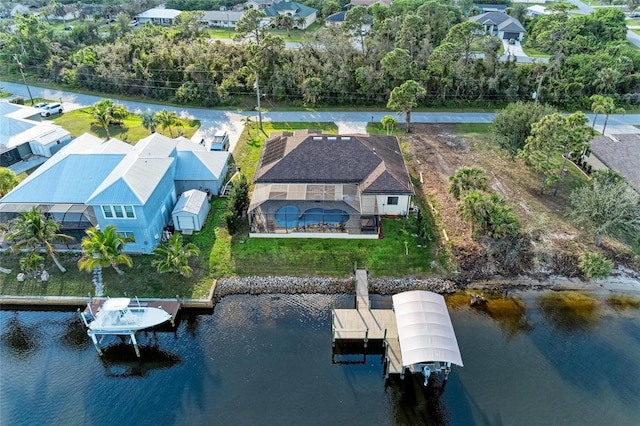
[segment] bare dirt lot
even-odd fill
[[[433,209],[442,242],[450,247],[455,261],[465,273],[474,268],[471,278],[479,278],[493,274],[505,274],[504,268],[488,263],[499,263],[495,253],[491,254],[491,242],[472,239],[470,224],[462,220],[457,213],[457,200],[447,192],[448,180],[460,166],[480,166],[490,175],[490,190],[499,194],[514,206],[524,232],[533,237],[532,252],[523,254],[531,257],[525,270],[511,272],[532,274],[579,276],[577,265],[580,254],[587,250],[596,251],[591,233],[576,229],[566,218],[571,190],[584,177],[578,169],[572,166],[561,183],[557,195],[540,194],[540,181],[537,173],[526,166],[522,160],[511,158],[492,142],[486,125],[424,124],[412,124],[412,133],[399,137],[408,156],[410,172],[423,181],[415,190],[423,193]],[[607,240],[603,249],[605,254],[637,270],[637,265],[633,265],[632,256],[617,241]]]

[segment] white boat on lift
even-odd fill
[[[93,320],[88,323],[89,333],[100,334],[115,334],[118,332],[128,332],[141,330],[155,326],[171,320],[171,315],[162,309],[138,305],[131,305],[131,298],[111,298],[106,300],[99,310],[95,314],[91,313]]]
[[[103,336],[100,340],[107,335],[129,335],[137,356],[141,357],[135,336],[135,332],[156,326],[169,321],[173,321],[173,316],[160,307],[156,307],[142,306],[139,301],[132,305],[130,298],[111,298],[106,300],[98,310],[94,314],[91,302],[89,302],[86,312],[80,314],[83,321],[88,328],[87,333],[91,338],[99,354],[102,355],[97,336]]]

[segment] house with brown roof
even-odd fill
[[[251,237],[324,238],[378,238],[380,234],[380,219],[385,216],[402,217],[408,214],[414,189],[396,137],[380,135],[330,135],[317,131],[306,130],[272,135],[265,143],[254,178],[254,187],[248,211]]]
[[[591,166],[592,170],[602,170],[611,169],[616,171],[626,178],[628,182],[636,191],[640,193],[640,134],[620,134],[622,135],[598,136],[592,139],[590,143],[590,153],[584,159],[587,165]]]

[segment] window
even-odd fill
[[[120,205],[108,206],[110,205],[103,205],[102,210],[105,218],[124,218],[135,219],[135,212],[133,206],[129,205],[122,206]]]
[[[118,235],[123,238],[129,239],[129,242],[131,242],[135,243],[135,236],[133,232],[123,231],[125,232],[118,232]]]
[[[135,216],[134,211],[132,206],[124,206],[125,214],[127,218],[135,218]]]
[[[390,195],[387,199],[387,205],[398,205],[399,198],[396,196],[397,197],[391,196]]]

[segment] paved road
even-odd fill
[[[176,110],[180,117],[197,119],[201,121],[201,132],[209,132],[223,129],[229,133],[232,150],[243,129],[242,119],[249,114],[255,121],[258,120],[256,111],[229,111],[213,109],[173,107],[149,103],[129,101],[117,101],[133,112],[141,112],[146,110],[159,111],[163,109]],[[264,121],[289,122],[335,122],[342,133],[364,133],[367,122],[378,122],[386,115],[393,115],[400,123],[404,122],[404,115],[398,115],[389,111],[368,112],[358,111],[323,111],[319,112],[307,111],[271,111],[263,114]],[[411,118],[413,123],[489,123],[494,119],[495,113],[475,113],[455,112],[413,112]],[[95,96],[41,88],[30,86],[33,96],[62,101],[67,111],[93,104],[102,98]],[[640,125],[640,114],[611,115],[607,127],[607,133],[636,133],[640,131],[632,125]],[[28,100],[28,94],[25,85],[0,81],[0,87],[15,96],[21,96]],[[604,119],[600,115],[596,129],[602,126]],[[594,115],[587,114],[591,121]]]
[[[640,48],[640,35],[629,29],[627,32],[627,40],[634,44],[635,45]]]

